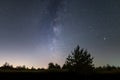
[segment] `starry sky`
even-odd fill
[[[47,68],[49,62],[52,62],[57,63],[61,65],[65,62],[65,59],[78,44],[79,44],[81,48],[83,48],[88,49],[88,50],[94,58],[94,62],[95,66],[100,66],[107,64],[113,65],[120,66],[120,11],[120,0],[0,0],[0,65],[3,65],[6,61],[14,66],[22,65],[26,65],[28,67],[33,67],[31,66],[37,67],[35,68],[42,67]]]

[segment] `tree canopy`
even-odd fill
[[[58,63],[55,64],[51,62],[48,64],[48,69],[61,69],[60,65],[56,64]]]
[[[82,49],[78,46],[80,45],[78,45],[71,54],[67,57],[64,66],[63,64],[63,69],[68,69],[70,71],[79,72],[83,73],[90,72],[93,70],[93,65],[94,67],[93,62],[93,57],[91,57],[91,56],[88,52],[88,51],[83,48]]]

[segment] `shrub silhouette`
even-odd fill
[[[27,68],[26,69],[25,65],[21,66],[17,66],[16,69],[19,70],[26,70]]]
[[[13,66],[6,62],[4,63],[6,64],[2,64],[4,65],[0,67],[0,69],[4,69],[6,70],[9,69],[7,70],[14,69]]]
[[[54,72],[59,71],[60,71],[61,68],[60,65],[56,64],[58,63],[55,64],[51,62],[51,63],[48,64],[48,70],[52,71],[56,71]]]
[[[55,67],[53,63],[52,62],[48,64],[48,69],[54,69]]]
[[[71,54],[67,57],[64,66],[63,64],[63,69],[65,69],[69,71],[76,72],[84,73],[88,73],[92,71],[93,71],[94,67],[92,66],[95,66],[91,63],[93,63],[93,59],[89,53],[87,52],[89,51],[82,49],[84,48],[80,49],[79,44],[74,50],[72,53],[73,54]]]

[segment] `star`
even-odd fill
[[[104,41],[108,38],[104,37],[104,39],[103,37]]]

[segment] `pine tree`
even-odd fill
[[[93,63],[93,57],[91,57],[91,56],[88,52],[88,51],[84,49],[85,48],[80,49],[79,44],[74,50],[72,53],[72,54],[69,55],[66,59],[66,61],[64,65],[63,64],[63,69],[68,69],[70,71],[76,72],[87,73],[92,71],[93,70],[93,66],[95,66],[91,63]]]

